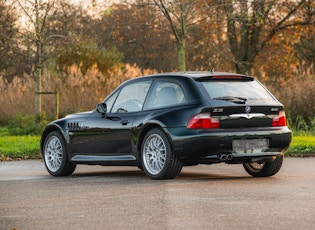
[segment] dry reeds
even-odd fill
[[[34,112],[35,93],[34,86],[34,81],[28,76],[23,77],[25,78],[21,78],[15,77],[11,82],[7,82],[4,78],[0,77],[0,122],[4,122],[15,116],[18,112],[22,112],[24,114],[30,114]]]
[[[277,85],[269,85],[268,87],[272,92],[276,96],[280,102],[284,104],[286,112],[291,121],[295,124],[298,120],[302,119],[307,122],[311,122],[315,116],[315,102],[314,97],[315,99],[315,75],[311,73],[307,73],[303,74],[299,73],[301,74],[296,74],[293,78],[283,84]]]
[[[95,67],[90,69],[84,76],[76,65],[69,67],[67,74],[59,74],[58,77],[44,71],[42,82],[42,91],[51,92],[58,91],[60,95],[60,117],[69,113],[94,109],[96,104],[101,101],[115,88],[121,83],[126,80],[140,76],[156,73],[154,70],[143,70],[136,66],[127,64],[122,68],[109,72],[106,76],[99,72]],[[293,122],[301,118],[307,122],[314,120],[315,110],[315,75],[312,73],[306,73],[303,75],[297,75],[293,78],[284,84],[266,85],[276,97],[284,104],[287,115]],[[0,123],[6,123],[18,113],[29,115],[34,114],[35,108],[35,82],[29,75],[22,78],[15,77],[12,82],[8,82],[0,76]],[[54,115],[54,97],[51,95],[42,95],[42,110],[49,117]]]
[[[94,67],[88,70],[84,76],[76,65],[69,67],[67,74],[61,74],[57,76],[44,72],[42,79],[42,92],[53,92],[58,91],[60,96],[60,102],[59,107],[61,116],[66,115],[67,113],[90,110],[94,109],[95,105],[102,100],[115,88],[121,83],[126,80],[140,76],[154,73],[157,71],[151,70],[143,70],[136,66],[127,64],[123,67],[110,72],[105,76]],[[25,76],[22,78],[15,77],[12,82],[8,82],[0,76],[0,89],[1,93],[0,100],[0,122],[4,123],[16,116],[17,113],[28,114],[33,114],[35,110],[35,81],[29,76]],[[49,94],[47,95],[43,94],[42,97],[42,111],[44,112],[49,116],[53,116],[54,112],[54,97]]]

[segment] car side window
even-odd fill
[[[113,113],[136,112],[141,111],[147,94],[151,84],[151,81],[145,81],[141,82],[138,82],[127,85],[121,89],[121,90],[111,110],[112,114]]]
[[[111,111],[111,109],[119,92],[118,90],[117,92],[116,92],[107,99],[106,98],[105,104],[106,102],[107,111]]]
[[[154,87],[148,99],[148,102],[146,108],[147,109],[157,108],[162,107],[172,106],[180,104],[187,102],[186,101],[184,93],[182,89],[178,84],[169,82],[157,82]]]

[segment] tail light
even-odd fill
[[[210,113],[199,113],[201,114],[197,114],[190,118],[189,122],[188,120],[187,128],[192,129],[207,129],[216,128],[220,128],[220,123],[218,118],[213,118]]]
[[[279,111],[279,112],[278,116],[273,117],[272,122],[272,127],[286,126],[286,116],[284,111]]]

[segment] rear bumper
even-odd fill
[[[214,159],[221,154],[226,153],[232,154],[233,159],[238,158],[249,158],[270,157],[284,154],[284,153],[289,147],[292,137],[292,133],[287,127],[267,128],[255,128],[236,130],[226,130],[220,129],[207,131],[203,130],[191,130],[184,128],[174,128],[168,129],[171,140],[172,138],[173,149],[176,155],[183,159],[207,160]],[[246,153],[237,153],[233,151],[232,145],[232,141],[236,139],[259,139],[261,138],[265,138],[269,140],[269,148],[260,152]]]
[[[263,155],[254,154],[252,155],[243,155],[231,154],[231,158],[230,156],[229,159],[224,160],[219,157],[222,155],[214,155],[201,158],[197,159],[192,159],[188,158],[182,160],[188,164],[191,162],[199,163],[204,164],[208,164],[219,163],[224,162],[230,164],[238,164],[256,162],[270,162],[274,160],[278,157],[282,156],[284,152],[277,153],[273,152],[271,152],[271,153]]]

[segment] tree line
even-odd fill
[[[36,81],[36,92],[41,91],[41,76],[44,69],[59,78],[66,77],[69,67],[77,65],[84,75],[89,68],[95,67],[104,74],[116,68],[122,68],[125,63],[135,64],[143,69],[154,69],[160,72],[213,69],[219,71],[229,71],[253,75],[271,84],[283,84],[298,74],[308,72],[315,74],[315,4],[313,0],[148,0],[120,0],[107,5],[91,0],[88,8],[65,0],[1,0],[0,5],[0,75],[9,82],[15,77],[32,76]],[[36,112],[40,112],[40,94],[36,100]]]

